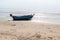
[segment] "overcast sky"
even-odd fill
[[[58,11],[60,11],[60,0],[0,0],[0,10],[5,9],[15,9],[19,10],[28,9],[35,9],[46,10],[55,11],[53,10]]]

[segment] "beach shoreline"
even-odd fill
[[[47,22],[49,23],[45,22],[38,22],[24,21],[19,21],[5,20],[0,20],[0,39],[3,40],[60,40],[60,24],[55,23],[51,23]]]

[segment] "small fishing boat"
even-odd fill
[[[31,15],[27,15],[17,16],[13,16],[11,13],[10,15],[13,19],[14,20],[31,20],[34,15],[35,14]]]

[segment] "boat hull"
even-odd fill
[[[13,20],[31,20],[33,16],[34,15],[27,15],[23,16],[12,16]]]

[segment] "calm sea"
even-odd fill
[[[34,13],[35,15],[32,19],[31,21],[34,21],[38,22],[42,21],[47,22],[53,22],[60,23],[60,13]],[[9,19],[13,20],[12,19],[9,15],[11,13],[0,13],[0,19],[5,19],[9,20]],[[14,14],[13,12],[12,14]],[[16,12],[15,14],[17,14]],[[19,12],[18,14],[20,14]],[[23,14],[22,12],[21,14]],[[32,13],[32,12],[31,11],[31,13]]]

